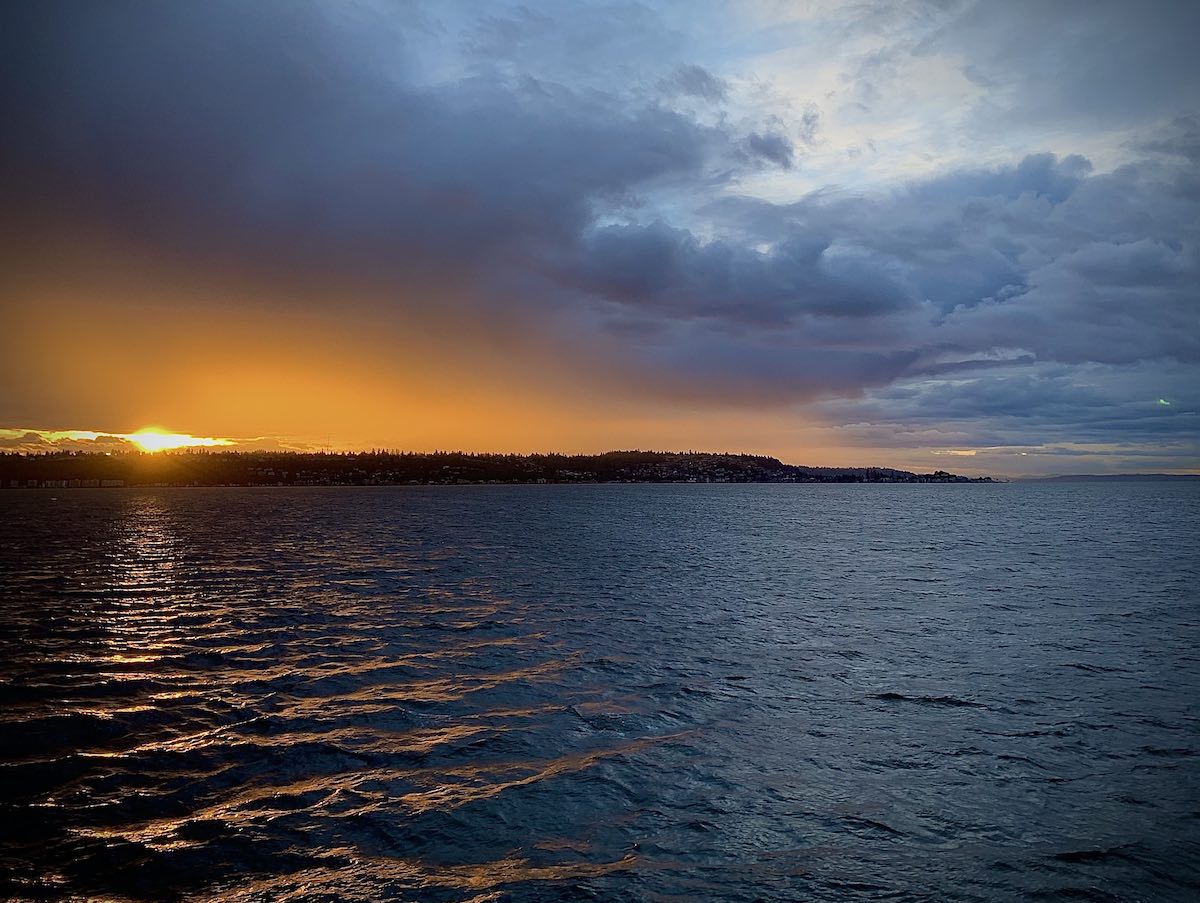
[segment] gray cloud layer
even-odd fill
[[[739,192],[739,184],[765,172],[802,175],[821,136],[817,106],[775,117],[735,109],[730,80],[687,58],[687,39],[652,8],[634,4],[504,9],[473,18],[312,4],[37,3],[7,10],[0,36],[8,140],[3,145],[4,231],[81,217],[124,239],[183,254],[202,267],[219,263],[467,284],[480,317],[500,314],[521,294],[513,315],[553,317],[613,342],[613,366],[639,372],[648,391],[748,404],[822,403],[823,414],[877,442],[926,430],[976,445],[1129,442],[1199,445],[1200,174],[1195,64],[1178,44],[1196,15],[1190,4],[1160,5],[1142,16],[1126,4],[966,4],[909,54],[967,54],[969,78],[1029,98],[1028,118],[1132,123],[1126,164],[1098,173],[1083,156],[1038,152],[999,166],[956,165],[884,190],[829,186],[785,203]],[[1114,72],[1137,60],[1146,64],[1118,84]]]

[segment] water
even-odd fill
[[[0,895],[50,899],[397,900],[1195,900],[1200,892],[1200,486],[1142,484],[998,485],[572,486],[5,492],[0,500]]]

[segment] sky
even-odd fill
[[[147,425],[240,447],[585,452],[632,448],[766,453],[796,464],[895,467],[994,475],[1200,471],[1200,53],[1200,3],[1156,0],[882,0],[590,2],[54,2],[4,5],[0,32],[0,449],[119,448]]]

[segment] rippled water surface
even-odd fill
[[[1200,900],[1200,486],[1146,484],[894,486],[486,486],[349,489],[4,491],[0,505],[0,896],[37,898],[295,900]]]

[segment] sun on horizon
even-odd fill
[[[120,437],[135,444],[144,451],[151,453],[181,448],[200,447],[227,446],[232,444],[232,440],[206,437],[198,437],[181,433],[174,433],[155,427],[148,427],[130,434],[121,434]]]

